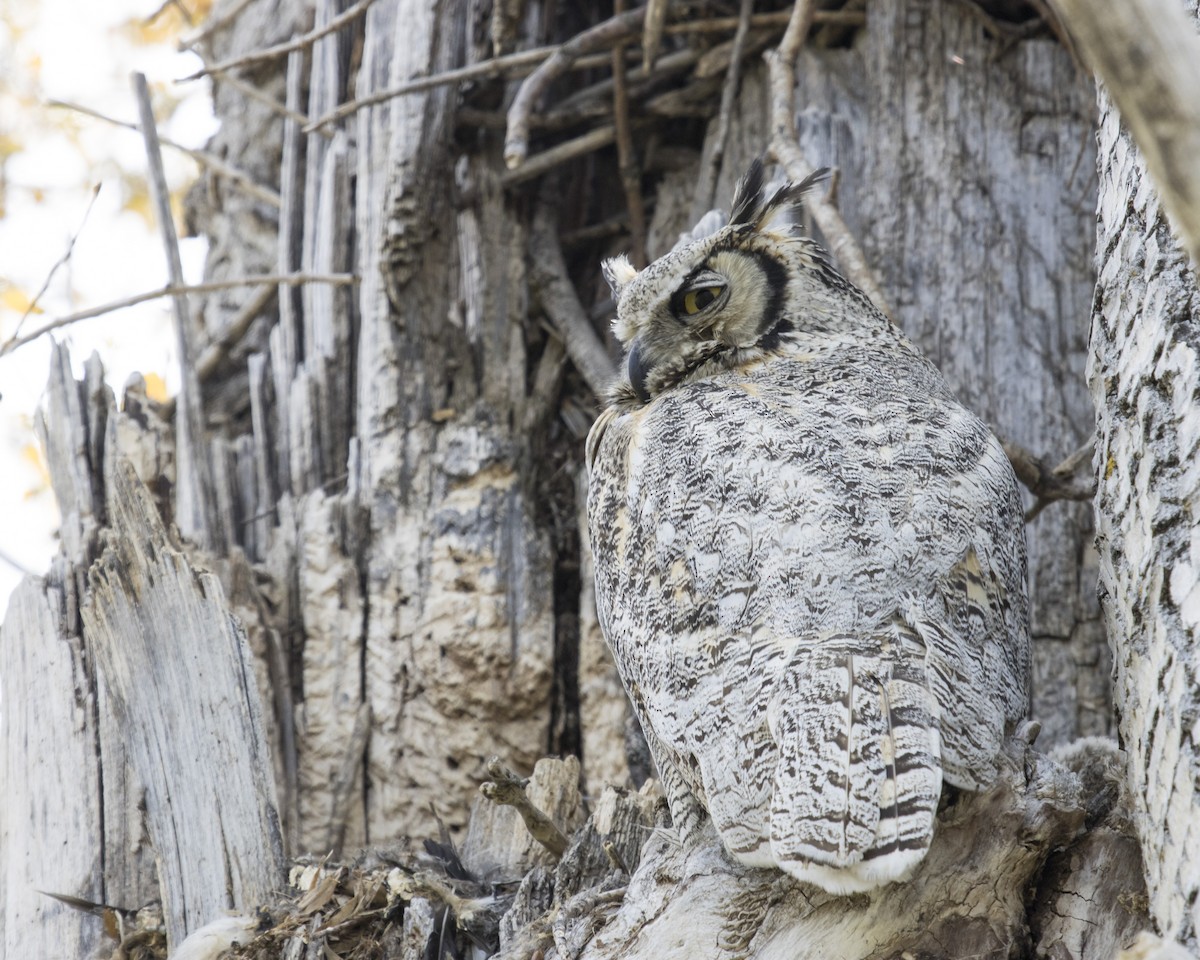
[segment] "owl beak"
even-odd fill
[[[627,369],[631,386],[641,402],[648,403],[650,399],[645,383],[648,369],[643,363],[641,345],[639,339],[635,339],[630,347],[627,360]]]

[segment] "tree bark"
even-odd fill
[[[1196,325],[1200,312],[1195,267],[1176,243],[1147,176],[1146,165],[1109,98],[1100,96],[1100,188],[1097,239],[1099,273],[1093,317],[1089,376],[1097,417],[1097,522],[1100,553],[1100,590],[1115,659],[1115,692],[1122,741],[1129,756],[1128,774],[1145,861],[1151,913],[1161,933],[1196,950],[1200,916],[1196,852],[1200,847],[1200,757],[1195,738],[1199,704],[1200,562],[1195,541],[1193,507],[1200,485],[1196,456],[1200,362]]]
[[[22,585],[0,633],[5,798],[0,820],[0,929],[9,955],[112,950],[101,921],[159,898],[173,946],[231,907],[246,918],[221,928],[244,936],[284,875],[282,855],[311,858],[247,957],[295,956],[367,913],[382,956],[438,956],[449,938],[506,956],[823,956],[835,940],[847,955],[1110,957],[1147,924],[1137,831],[1155,882],[1150,903],[1163,932],[1186,937],[1186,817],[1156,838],[1153,817],[1183,809],[1187,706],[1144,712],[1159,666],[1183,689],[1184,631],[1161,646],[1117,646],[1121,729],[1143,778],[1123,792],[1112,744],[1077,739],[1113,731],[1108,654],[1093,586],[1097,562],[1086,505],[1028,501],[1035,658],[1033,717],[1044,727],[1038,752],[1014,739],[1001,784],[981,796],[946,797],[933,852],[912,883],[838,899],[673,843],[645,752],[596,622],[583,509],[582,445],[609,360],[598,260],[630,242],[616,150],[601,149],[524,183],[552,146],[610,122],[606,97],[584,104],[594,121],[538,119],[598,78],[581,71],[562,75],[534,111],[527,168],[506,172],[499,118],[520,80],[429,86],[367,106],[342,123],[305,132],[297,112],[315,120],[344,103],[490,58],[493,49],[563,42],[604,18],[597,9],[462,0],[376,0],[361,17],[303,49],[213,78],[222,128],[212,149],[280,194],[280,208],[210,181],[195,189],[189,225],[209,238],[209,277],[353,271],[356,288],[308,284],[195,298],[195,327],[218,349],[200,382],[208,435],[184,458],[165,417],[134,382],[116,406],[95,359],[77,384],[64,348],[56,353],[42,432],[63,514],[62,555],[47,578]],[[839,167],[836,201],[901,325],[922,344],[966,402],[1006,437],[1056,463],[1089,440],[1093,415],[1083,380],[1095,196],[1092,89],[1045,30],[1005,26],[1003,5],[869,0],[864,28],[818,26],[796,65],[799,143],[810,160]],[[718,155],[717,203],[770,138],[766,73],[756,54],[743,59],[733,111],[717,119],[732,27],[679,69],[663,50],[652,82],[630,73],[633,133],[652,210],[646,250],[657,257],[687,228],[703,158]],[[225,61],[328,24],[348,7],[338,0],[254,0],[206,43],[208,62]],[[178,473],[202,455],[211,463],[223,552],[178,542],[170,527]],[[526,793],[568,838],[560,860],[531,841],[515,812],[476,799],[493,755],[533,777]],[[1141,337],[1122,319],[1092,349],[1170,416],[1182,438],[1191,399],[1185,367],[1161,384],[1119,337]],[[1146,580],[1123,546],[1106,571],[1129,597],[1191,590],[1182,573]],[[1111,544],[1128,535],[1154,474],[1120,500],[1109,484],[1098,515]],[[1131,406],[1101,417],[1103,442],[1138,450]],[[24,745],[30,735],[81,772],[60,790],[63,773]],[[34,887],[97,904],[101,919],[32,893]],[[1170,783],[1155,781],[1166,741],[1179,748]],[[69,858],[46,855],[66,832],[79,839]],[[746,38],[749,50],[777,44],[777,33]],[[1162,468],[1187,472],[1185,453]]]

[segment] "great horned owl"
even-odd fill
[[[601,624],[659,770],[675,822],[687,838],[709,815],[728,853],[749,866],[775,866],[837,894],[866,889],[905,877],[927,852],[943,782],[974,791],[994,781],[1003,737],[1027,710],[1030,662],[1022,511],[1012,467],[989,428],[955,400],[938,370],[828,260],[816,242],[797,235],[794,213],[812,179],[765,194],[761,164],[740,182],[730,220],[698,231],[639,273],[620,257],[604,265],[618,302],[615,333],[628,350],[625,368],[587,440],[589,521]]]

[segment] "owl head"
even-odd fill
[[[710,212],[674,249],[638,273],[624,255],[605,261],[602,269],[617,302],[614,334],[627,349],[625,373],[615,389],[614,398],[636,399],[644,403],[709,363],[745,358],[745,352],[777,339],[782,324],[793,325],[805,314],[820,320],[835,299],[835,290],[849,285],[835,272],[817,243],[797,233],[798,212],[805,193],[829,173],[823,168],[799,183],[786,183],[767,195],[762,162],[756,160],[736,188],[732,214],[727,220],[717,211]]]

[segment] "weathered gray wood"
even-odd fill
[[[1184,250],[1188,251],[1194,269],[1200,269],[1200,168],[1195,161],[1200,152],[1200,103],[1194,93],[1200,86],[1200,38],[1197,34],[1194,1],[1183,5],[1175,0],[1056,0],[1056,6],[1090,65],[1103,80],[1158,187],[1158,194]]]
[[[216,919],[226,908],[250,908],[263,901],[282,879],[282,848],[258,695],[243,634],[231,619],[219,581],[209,573],[197,572],[167,535],[153,503],[128,462],[118,459],[106,468],[107,507],[112,525],[103,554],[89,572],[89,592],[81,610],[89,650],[95,655],[130,749],[130,760],[145,788],[149,835],[156,848],[169,942],[178,943],[188,932]]]
[[[65,556],[82,561],[93,550],[104,507],[102,485],[93,472],[86,406],[87,391],[81,389],[72,376],[69,350],[57,343],[52,350],[50,382],[45,401],[37,419],[37,432],[50,472],[51,481],[62,517],[60,535]]]
[[[431,806],[454,835],[466,825],[466,798],[475,792],[486,756],[501,754],[513,767],[531,767],[546,743],[555,639],[552,555],[534,498],[531,445],[500,412],[525,392],[523,234],[508,213],[493,164],[472,157],[461,160],[484,243],[461,253],[454,208],[456,156],[452,148],[454,90],[423,91],[364,111],[358,116],[357,217],[360,328],[357,359],[356,432],[361,441],[362,505],[371,512],[363,559],[368,609],[365,673],[373,723],[368,752],[368,835],[436,832]],[[369,10],[356,96],[458,65],[465,44],[466,4],[457,0],[376,3]],[[456,323],[463,261],[473,263],[484,306]]]
[[[463,862],[474,875],[491,880],[510,880],[522,876],[535,865],[552,866],[556,858],[530,835],[516,809],[479,797],[475,802],[462,852]],[[579,788],[580,765],[574,757],[563,760],[543,759],[538,761],[529,779],[526,794],[533,806],[542,812],[563,832],[569,834],[583,822],[584,815]]]
[[[1125,779],[1126,759],[1113,742],[1099,738],[1085,738],[1055,752],[1055,758],[1082,779],[1085,800],[1085,834],[1064,849],[1051,853],[1041,878],[1030,921],[1036,955],[1051,960],[1112,960],[1121,948],[1130,944],[1138,932],[1150,927],[1139,842],[1131,817],[1132,807]]]
[[[504,189],[496,134],[455,128],[455,107],[501,96],[488,82],[428,89],[366,109],[341,128],[280,139],[283,120],[220,76],[214,82],[223,123],[215,148],[285,196],[280,216],[253,197],[208,181],[192,192],[192,224],[209,237],[211,276],[352,266],[362,283],[352,292],[307,288],[268,306],[203,384],[213,458],[223,471],[221,528],[249,557],[186,555],[189,568],[210,567],[222,582],[223,601],[203,574],[205,609],[236,613],[252,653],[229,687],[244,708],[255,688],[271,709],[257,747],[260,780],[275,779],[294,851],[439,836],[439,818],[475,857],[484,846],[519,879],[534,852],[520,822],[491,808],[469,829],[466,810],[492,753],[525,770],[542,754],[582,749],[590,825],[574,835],[563,865],[531,876],[505,934],[505,954],[622,956],[628,944],[674,936],[695,954],[768,955],[829,920],[938,955],[939,945],[897,933],[886,909],[852,900],[822,906],[786,884],[727,874],[719,862],[681,857],[662,818],[641,868],[629,848],[650,825],[653,796],[603,793],[604,782],[631,783],[645,773],[626,753],[625,704],[588,599],[589,573],[570,492],[593,396],[548,330],[527,263],[535,186]],[[842,168],[839,206],[865,245],[901,323],[923,341],[974,408],[1037,454],[1066,456],[1091,428],[1079,377],[1090,286],[1090,105],[1064,53],[1043,38],[1006,44],[983,34],[967,5],[871,0],[868,23],[849,47],[805,52],[799,66],[800,135],[810,158]],[[1013,791],[958,802],[946,821],[935,886],[914,884],[936,922],[958,924],[963,901],[998,917],[993,926],[963,921],[949,936],[966,951],[997,944],[1062,958],[1102,955],[1140,922],[1109,895],[1133,885],[1129,830],[1106,818],[1053,858],[1035,890],[1044,838],[1077,815],[1069,803]],[[111,413],[94,363],[79,388],[61,356],[45,430],[69,550],[56,569],[66,621],[76,620],[87,568],[107,525],[103,464],[128,455],[168,524],[175,472],[173,439],[135,384],[121,413]],[[310,111],[488,56],[485,0],[376,0],[362,21],[292,57],[286,92],[284,61],[260,62],[242,81]],[[1089,582],[1096,561],[1082,508],[1057,504],[1031,525],[1039,659],[1037,714],[1051,742],[1110,728],[1106,654]],[[104,896],[133,907],[155,896],[149,837],[163,844],[162,784],[141,786],[120,752],[127,706],[100,686],[95,693],[104,797]],[[661,253],[685,226],[696,176],[679,159],[702,144],[636,133],[655,213],[651,244]],[[337,14],[334,0],[256,0],[211,41],[214,60],[270,45]],[[768,136],[762,67],[748,60],[717,183],[718,204]],[[572,166],[551,190],[564,230],[619,215],[623,200],[599,196],[613,159],[603,152]],[[528,4],[514,46],[561,40],[601,16],[597,9]],[[420,894],[379,941],[421,957],[445,905]],[[91,608],[138,596],[150,582],[118,577],[111,557],[137,549],[110,533]],[[565,257],[585,310],[604,298],[593,255],[568,246]],[[204,327],[216,338],[243,303],[223,293],[202,299]],[[1130,752],[1142,764],[1186,727],[1169,705],[1154,723],[1170,735]],[[962,878],[991,864],[1005,895],[985,904]],[[620,855],[638,875],[632,892],[602,847],[606,829],[621,835]],[[1158,863],[1185,876],[1184,831]],[[178,574],[185,562],[173,546],[142,560]],[[1023,897],[1035,902],[1031,940],[1019,939]],[[1017,830],[988,841],[979,828],[995,819]],[[295,941],[287,956],[321,956],[321,945]],[[1142,792],[1159,804],[1166,788],[1147,777]],[[171,798],[192,804],[203,794],[176,787]],[[140,624],[158,608],[122,610]],[[902,918],[896,889],[880,900]],[[184,725],[183,699],[164,714]],[[140,770],[147,745],[129,744]],[[262,819],[254,805],[230,816]]]
[[[1142,160],[1109,100],[1102,96],[1099,144],[1100,193],[1097,222],[1098,278],[1088,375],[1097,412],[1097,521],[1100,555],[1100,589],[1115,662],[1115,698],[1150,895],[1150,911],[1162,935],[1196,949],[1200,932],[1200,875],[1196,859],[1200,846],[1200,792],[1196,789],[1200,755],[1195,724],[1200,704],[1200,569],[1193,508],[1200,490],[1200,463],[1196,449],[1200,434],[1200,347],[1195,334],[1200,298],[1192,265],[1173,239]]]
[[[300,823],[298,851],[319,855],[340,849],[343,843],[358,844],[366,837],[361,766],[347,788],[355,800],[348,810],[336,811],[334,787],[346,758],[357,755],[360,764],[365,754],[365,743],[355,741],[354,733],[358,712],[364,708],[362,662],[363,601],[358,570],[353,558],[341,550],[347,505],[339,498],[327,498],[319,490],[303,498],[299,506],[296,552],[298,614],[305,637],[301,665],[304,699],[297,707],[298,792]]]
[[[0,950],[7,957],[90,956],[104,938],[99,920],[47,897],[40,890],[103,903],[105,895],[104,850],[96,700],[91,665],[79,635],[64,631],[64,587],[31,577],[24,579],[12,596],[0,635],[0,699],[4,712],[4,736],[0,746]]]

